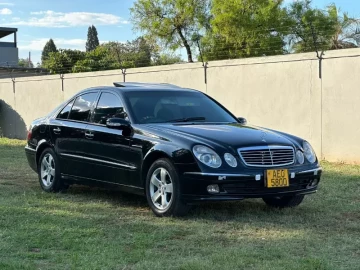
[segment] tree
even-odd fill
[[[178,63],[182,63],[184,62],[181,57],[180,55],[176,55],[169,53],[162,53],[158,54],[154,57],[152,65],[156,66],[163,65],[169,65]]]
[[[131,10],[131,19],[135,26],[135,29],[145,33],[147,39],[155,38],[164,43],[168,47],[174,51],[180,47],[185,47],[188,58],[188,62],[193,62],[193,57],[191,37],[196,33],[203,31],[207,23],[210,0],[137,0]]]
[[[328,14],[331,19],[335,24],[335,31],[331,39],[330,44],[330,50],[342,49],[351,48],[355,48],[359,47],[360,43],[359,44],[360,38],[360,21],[356,19],[349,17],[347,13],[340,14],[341,10],[337,8],[335,4],[331,4],[327,9]]]
[[[100,46],[95,49],[89,52],[85,53],[84,58],[83,58],[75,63],[72,68],[72,72],[76,73],[78,72],[82,72],[99,71],[104,70],[119,69],[120,67],[116,62],[112,61],[108,58],[109,53],[108,48],[107,48],[103,46]]]
[[[284,54],[284,37],[287,33],[286,27],[288,20],[286,9],[282,6],[283,0],[264,0],[242,1],[233,1],[213,0],[211,11],[212,18],[210,22],[213,31],[208,31],[202,41],[205,59],[210,60],[256,56]]]
[[[18,66],[21,67],[30,68],[34,68],[34,65],[32,61],[29,61],[29,58],[20,58],[18,62]]]
[[[96,27],[93,25],[88,28],[87,40],[86,45],[86,50],[87,52],[95,50],[99,45],[98,33]]]
[[[87,53],[78,50],[62,49],[58,50],[60,51],[50,53],[48,58],[43,65],[43,67],[47,69],[53,74],[62,74],[69,73],[73,72],[73,68],[76,63],[81,60],[85,59],[85,54]]]
[[[134,55],[134,51],[131,45],[131,41],[130,43],[129,41],[125,43],[117,42],[110,42],[102,44],[101,47],[105,47],[108,53],[106,59],[110,62],[112,62],[120,68],[131,68],[135,67],[135,63],[134,62],[135,58]]]
[[[311,0],[296,1],[289,7],[289,16],[291,20],[291,30],[292,34],[289,39],[291,46],[293,52],[305,52],[331,50],[358,47],[360,29],[358,20],[349,17],[347,13],[343,13],[340,17],[340,10],[333,4],[327,7],[327,10],[322,10],[311,7]]]
[[[152,49],[151,47],[145,39],[146,38],[140,37],[134,41],[137,48],[137,54],[138,52],[137,58],[135,62],[136,67],[143,67],[150,66],[151,64]]]
[[[116,61],[121,68],[142,67],[151,66],[152,62],[152,58],[157,51],[157,46],[148,42],[144,37],[140,37],[132,41],[127,41],[126,43],[116,42],[111,42],[101,45],[109,49],[108,50],[109,54],[107,58],[111,61]]]
[[[289,41],[291,52],[298,52],[296,53],[305,52],[322,51],[330,48],[330,41],[335,32],[335,22],[329,17],[327,13],[322,10],[311,7],[311,0],[304,0],[302,1],[297,1],[291,4],[288,12],[290,20],[290,30]]]
[[[42,54],[41,61],[44,63],[48,58],[50,53],[54,53],[57,52],[57,49],[55,44],[53,40],[54,39],[50,39],[45,45],[43,49]]]

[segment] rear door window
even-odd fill
[[[124,110],[123,104],[122,103],[119,98],[115,95],[110,93],[105,92],[101,94],[101,95],[97,105],[94,111],[92,119],[92,122],[97,124],[106,125],[106,121],[111,118],[119,118],[126,119],[127,116]]]
[[[84,122],[88,122],[91,110],[92,109],[99,93],[91,93],[80,95],[82,96],[77,97],[72,108],[68,119],[78,121]]]

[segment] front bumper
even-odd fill
[[[182,179],[182,187],[183,199],[187,202],[216,201],[225,201],[242,200],[248,198],[256,198],[280,196],[302,195],[311,194],[316,192],[319,184],[322,172],[322,168],[320,167],[303,170],[295,169],[289,169],[289,178],[290,186],[282,188],[267,188],[265,185],[265,181],[264,172],[249,174],[234,174],[187,172],[184,173]],[[214,194],[207,193],[207,186],[217,184],[220,188],[220,193]]]

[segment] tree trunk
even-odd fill
[[[192,63],[193,62],[191,49],[189,44],[188,43],[186,39],[182,33],[181,29],[179,28],[177,28],[177,31],[182,41],[184,46],[186,49],[188,58],[188,62]]]

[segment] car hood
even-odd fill
[[[231,147],[235,149],[242,147],[275,145],[284,145],[293,146],[294,142],[288,137],[282,134],[255,126],[236,124],[170,124],[168,125],[157,125],[156,128],[160,129],[164,132],[171,133],[197,142],[209,144],[215,143],[224,147]],[[155,125],[151,127],[155,128]]]

